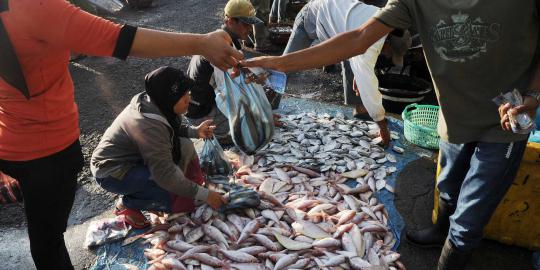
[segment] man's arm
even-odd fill
[[[226,32],[219,30],[206,34],[195,34],[166,32],[142,28],[138,28],[131,48],[130,55],[134,56],[151,58],[177,56],[198,55],[202,55],[219,68],[223,70],[236,65],[238,59],[243,59],[242,53],[231,46],[232,42],[231,38]]]
[[[394,29],[372,18],[367,21],[367,22],[357,29],[346,32],[336,36],[322,43],[310,48],[289,54],[277,57],[261,57],[242,62],[242,65],[249,67],[260,67],[273,69],[285,72],[289,72],[320,67],[338,62],[352,57],[364,53],[370,46]]]

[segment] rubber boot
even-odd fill
[[[445,200],[439,199],[438,217],[436,223],[427,228],[419,230],[413,230],[407,231],[406,236],[407,241],[411,244],[420,247],[430,248],[433,247],[441,247],[444,245],[449,229],[449,217],[455,212],[455,207],[450,206]]]
[[[466,252],[457,250],[451,241],[447,239],[442,249],[438,264],[438,270],[464,270],[472,254],[472,251],[468,251]]]

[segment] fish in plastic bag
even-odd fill
[[[84,245],[87,248],[89,248],[118,240],[124,238],[128,233],[131,228],[131,226],[126,223],[123,216],[118,216],[114,218],[106,218],[100,220],[92,221],[89,226],[86,235]]]
[[[227,72],[214,68],[214,77],[218,86],[215,90],[216,92],[216,103],[221,112],[228,118],[231,135],[233,141],[238,148],[245,153],[251,155],[266,145],[272,139],[274,132],[274,121],[271,106],[266,96],[262,86],[256,83],[246,83],[246,79],[243,73],[232,79]]]
[[[222,148],[219,143],[215,137],[204,140],[204,144],[201,152],[200,159],[200,164],[201,168],[204,172],[208,180],[208,177],[219,175],[226,176],[232,173],[232,169],[226,157]]]

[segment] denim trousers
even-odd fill
[[[440,193],[440,198],[444,200],[450,205],[456,206],[456,210],[450,217],[450,226],[448,237],[457,249],[463,251],[469,251],[478,246],[482,238],[484,229],[498,205],[511,185],[516,175],[525,150],[527,140],[509,143],[474,142],[462,144],[454,144],[442,141],[440,143],[440,150],[439,163],[441,170],[437,180],[437,187]]]
[[[284,50],[283,55],[295,52],[310,47],[315,41],[314,39],[310,38],[305,28],[304,21],[305,7],[297,15],[295,19],[291,35],[286,46]],[[345,105],[361,105],[362,101],[360,97],[356,95],[352,87],[353,83],[354,77],[350,64],[348,60],[341,61],[343,82],[344,100]]]
[[[271,9],[270,14],[270,18],[274,18],[278,21],[276,22],[281,22],[285,20],[286,18],[286,9],[287,5],[289,2],[289,0],[273,0]]]
[[[151,174],[149,170],[146,166],[141,164],[133,167],[128,171],[122,179],[117,179],[111,176],[104,178],[96,178],[96,182],[104,189],[112,193],[123,195],[122,198],[122,203],[128,208],[140,210],[158,211],[170,213],[171,211],[171,197],[170,193],[156,184],[151,178]]]
[[[182,212],[191,212],[194,208],[194,199],[185,197],[180,197],[164,189],[155,183],[152,179],[150,170],[142,163],[132,166],[121,179],[110,176],[103,178],[95,178],[96,182],[104,189],[112,193],[122,195],[122,202],[126,207],[139,210],[156,211],[171,213]],[[202,185],[204,181],[203,173],[199,164],[199,160],[192,141],[187,138],[181,138],[182,156],[178,164],[187,179],[200,185]]]

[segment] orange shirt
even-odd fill
[[[0,15],[20,63],[31,97],[28,101],[22,93],[8,84],[0,76],[0,160],[25,161],[47,156],[63,150],[79,138],[78,113],[74,100],[74,87],[68,68],[70,51],[99,56],[111,56],[117,53],[120,33],[127,28],[85,12],[63,0],[9,0],[8,10],[0,13]],[[130,48],[133,36],[128,42]]]

